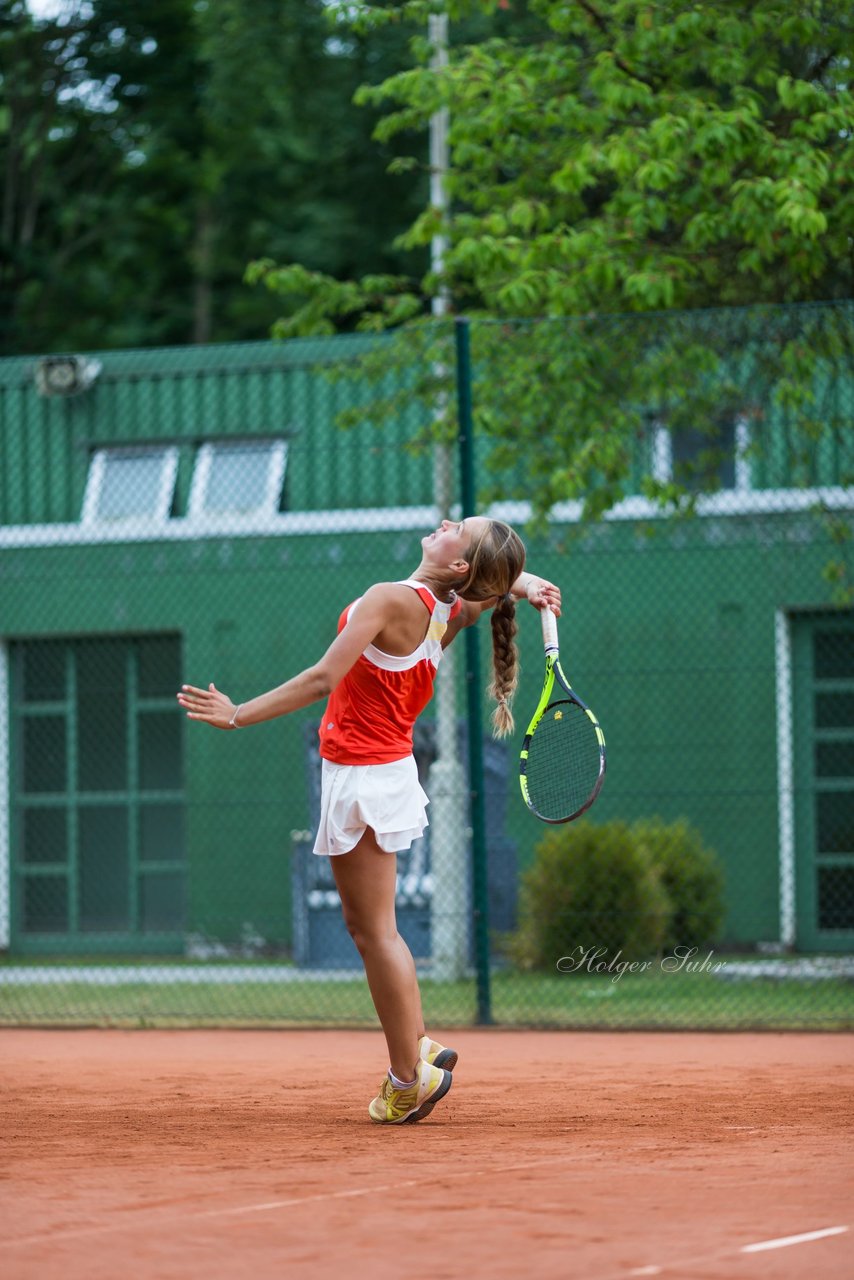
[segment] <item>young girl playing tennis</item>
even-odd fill
[[[422,540],[422,560],[410,579],[373,585],[341,615],[337,637],[319,661],[279,687],[237,706],[211,683],[206,691],[186,684],[177,697],[190,718],[226,730],[246,727],[289,713],[322,698],[328,699],[319,732],[322,763],[321,815],[314,853],[330,856],[346,924],[362,957],[371,994],[388,1045],[390,1069],[369,1109],[371,1119],[380,1124],[411,1123],[423,1119],[449,1090],[458,1055],[426,1036],[414,961],[395,924],[396,852],[408,849],[427,827],[426,796],[420,786],[412,750],[413,723],[431,697],[436,670],[444,649],[486,609],[492,608],[494,731],[499,737],[513,730],[510,704],[517,680],[515,600],[527,599],[534,607],[560,613],[560,591],[555,585],[523,571],[526,551],[518,535],[507,524],[481,516],[454,522],[447,520]]]

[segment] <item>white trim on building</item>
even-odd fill
[[[162,541],[185,541],[221,537],[285,537],[306,535],[427,530],[439,522],[439,510],[433,505],[332,510],[262,514],[185,517],[162,520],[143,518],[109,521],[0,526],[0,549]],[[696,511],[702,517],[796,514],[820,508],[836,511],[854,510],[854,486],[817,489],[727,490],[697,498]],[[624,499],[603,516],[605,521],[661,520],[672,514],[649,499],[635,496]],[[520,525],[530,519],[533,509],[527,500],[492,503],[485,514]],[[550,514],[552,523],[579,523],[583,514],[581,501],[557,503]],[[460,514],[456,505],[451,515]]]
[[[784,609],[775,612],[775,669],[778,812],[779,922],[779,941],[784,948],[793,948],[796,942],[796,859],[794,803],[792,645],[790,616]]]

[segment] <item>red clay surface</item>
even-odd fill
[[[383,1041],[377,1031],[8,1031],[1,1032],[3,1173],[0,1262],[5,1280],[286,1278],[507,1277],[516,1280],[587,1277],[605,1280],[657,1275],[685,1280],[843,1280],[854,1276],[854,1215],[850,1187],[854,1037],[838,1035],[587,1034],[465,1031],[444,1037],[461,1051],[453,1089],[428,1120],[413,1126],[378,1128],[365,1112],[384,1065]],[[847,1232],[745,1254],[745,1246],[840,1226]]]

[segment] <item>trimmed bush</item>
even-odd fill
[[[668,824],[658,817],[627,824],[618,820],[598,825],[585,821],[550,829],[536,848],[533,864],[521,877],[518,927],[507,939],[507,954],[520,968],[553,970],[560,958],[596,952],[606,964],[619,954],[629,963],[680,948],[700,948],[717,940],[725,914],[723,871],[715,854],[703,845],[700,834],[683,819]],[[585,964],[575,971],[589,971]]]
[[[575,952],[602,949],[603,959],[610,960],[620,951],[627,961],[642,960],[659,952],[667,933],[671,905],[645,845],[639,843],[629,825],[618,820],[595,826],[585,820],[549,830],[537,847],[534,862],[521,876],[519,922],[516,930],[508,939],[508,955],[521,968],[554,970],[558,960]]]
[[[636,821],[632,827],[633,835],[659,873],[661,881],[670,901],[670,914],[663,944],[665,952],[671,952],[677,947],[701,947],[716,941],[722,927],[725,911],[723,870],[714,852],[704,846],[699,833],[683,819],[667,824],[660,817]]]

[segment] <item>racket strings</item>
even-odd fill
[[[544,818],[553,821],[565,820],[579,812],[592,797],[598,785],[602,768],[602,752],[595,725],[583,709],[569,700],[553,703],[547,708],[537,725],[529,745],[526,772],[529,799],[534,810]]]

